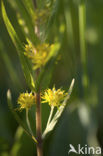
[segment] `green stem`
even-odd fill
[[[42,129],[41,116],[41,102],[40,93],[40,89],[38,93],[36,93],[36,128],[37,142],[38,140],[37,147],[37,156],[43,156],[42,142]]]
[[[28,128],[33,140],[37,143],[37,141],[33,134],[30,124],[29,118],[28,115],[29,111],[30,110],[26,109],[26,120]]]
[[[50,113],[48,120],[47,125],[48,126],[51,120],[53,113],[54,109],[54,105],[53,107],[52,105]]]
[[[80,52],[81,56],[82,70],[82,84],[84,88],[84,91],[86,91],[88,84],[87,69],[87,61],[86,57],[87,59],[86,54],[86,45],[85,36],[85,32],[86,18],[86,13],[85,0],[81,0],[79,6],[79,28],[80,42]]]
[[[43,133],[42,138],[44,139],[47,133],[48,133],[49,127],[50,122],[53,114],[54,109],[54,105],[53,107],[52,105],[49,117],[47,123],[47,125]]]
[[[37,156],[43,156],[43,152],[42,141],[42,128],[41,113],[41,98],[40,93],[41,95],[40,91],[40,87],[36,94],[36,134],[38,143],[37,144]],[[38,78],[40,71],[40,69],[37,69],[36,74],[37,78]]]
[[[31,128],[29,119],[28,114],[29,110],[28,112],[28,109],[26,109],[26,120],[29,130],[32,136],[33,134],[32,129]]]
[[[37,144],[37,156],[43,156],[43,152],[42,141],[42,128],[41,113],[41,98],[40,93],[41,95],[40,91],[40,87],[36,94],[36,134],[38,143]],[[35,25],[34,30],[39,39],[39,35],[40,31],[39,33],[39,27],[37,26],[36,27]],[[36,8],[37,10],[37,1],[35,0],[33,0],[35,10]],[[37,80],[40,72],[40,69],[37,69],[36,74],[37,78],[36,76]]]

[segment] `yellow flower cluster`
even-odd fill
[[[58,107],[60,106],[64,99],[67,95],[69,93],[67,93],[63,90],[60,89],[56,90],[54,86],[53,89],[49,89],[45,90],[43,94],[41,95],[42,103],[47,103],[51,106]],[[20,110],[24,109],[28,109],[33,105],[35,104],[35,96],[31,93],[21,93],[19,97],[18,96],[18,101],[17,101],[20,106],[19,110],[20,108]]]
[[[45,65],[49,59],[50,57],[50,53],[52,49],[54,46],[53,44],[51,45],[44,43],[40,44],[36,46],[33,46],[33,45],[30,41],[29,44],[25,45],[25,50],[24,54],[29,58],[30,58],[33,64],[33,69],[36,70],[36,69],[41,67]]]
[[[61,103],[67,95],[68,94],[64,92],[66,91],[60,89],[56,90],[54,86],[52,90],[50,89],[45,90],[44,94],[40,97],[43,99],[42,103],[47,103],[51,106],[55,106],[58,107],[62,104]]]
[[[24,109],[28,109],[33,105],[35,104],[35,96],[31,93],[21,93],[19,97],[18,96],[18,101],[17,101],[20,106],[19,110],[20,108],[20,110]]]

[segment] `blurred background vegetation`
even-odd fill
[[[55,128],[53,132],[48,135],[45,141],[44,146],[44,156],[68,156],[69,144],[73,144],[76,148],[78,143],[83,146],[87,144],[94,147],[98,145],[103,148],[103,94],[103,73],[102,69],[103,65],[103,22],[102,18],[103,12],[103,0],[84,1],[84,9],[80,8],[81,0],[54,0],[55,5],[51,22],[50,26],[46,30],[47,39],[50,43],[56,38],[60,38],[61,42],[61,46],[60,51],[59,60],[55,63],[50,81],[49,87],[51,87],[55,84],[57,88],[61,87],[67,90],[73,77],[75,78],[75,84],[71,98],[63,114]],[[26,84],[17,53],[15,48],[9,36],[3,21],[0,8],[0,156],[32,156],[36,155],[36,147],[32,141],[23,131],[16,121],[8,108],[6,95],[9,88],[12,92],[13,104],[15,109],[17,106],[17,98],[20,92],[24,92],[29,88]],[[5,5],[7,12],[9,18],[15,29],[22,41],[25,41],[22,30],[18,22],[17,17],[19,12],[16,8],[15,0],[6,0]],[[43,122],[43,128],[45,127],[47,119],[49,112],[49,106],[43,104],[42,112]],[[22,113],[21,119],[25,121],[25,113]],[[43,2],[40,0],[37,3],[42,5]],[[34,126],[35,124],[35,114],[34,117],[34,121],[32,122]],[[33,127],[35,132],[35,126],[34,127]]]

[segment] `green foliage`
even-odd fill
[[[7,16],[6,11],[2,0],[2,10],[3,18],[9,34],[13,42],[17,49],[19,57],[20,57],[21,65],[22,63],[22,68],[24,72],[25,77],[28,85],[29,85],[30,88],[34,89],[35,85],[34,87],[34,84],[31,71],[29,63],[27,63],[27,60],[23,53],[24,51],[23,45],[19,38],[18,37],[14,29]]]
[[[77,1],[73,0],[37,0],[38,10],[49,10],[45,22],[40,25],[40,37],[34,31],[35,24],[34,15],[36,11],[32,0],[10,0],[4,1],[2,0],[2,7],[0,15],[0,103],[0,156],[9,156],[36,155],[36,147],[30,137],[28,137],[21,128],[22,124],[21,119],[18,115],[19,113],[21,116],[21,112],[17,113],[13,108],[17,107],[17,98],[20,92],[24,92],[27,90],[38,91],[41,87],[41,91],[49,87],[52,88],[55,83],[57,89],[63,86],[67,91],[68,85],[73,77],[75,77],[76,81],[72,96],[72,100],[69,101],[70,105],[67,105],[58,123],[53,127],[58,118],[59,112],[52,123],[53,131],[45,137],[44,145],[44,156],[54,156],[52,155],[66,156],[69,149],[69,144],[73,144],[76,148],[78,143],[83,145],[87,144],[93,146],[100,144],[103,147],[103,134],[102,130],[103,128],[102,124],[103,112],[102,114],[103,107],[102,103],[103,99],[102,92],[103,88],[102,86],[103,74],[102,70],[103,62],[102,60],[103,56],[103,42],[102,44],[103,36],[103,22],[102,18],[103,10],[103,4],[102,0],[87,1],[83,0]],[[27,43],[27,38],[35,45],[45,42],[52,44],[55,44],[55,48],[51,58],[47,64],[41,69],[38,79],[36,77],[36,73],[32,68],[32,63],[24,54],[24,48]],[[45,129],[50,110],[49,105],[42,103],[42,121],[43,133]],[[33,105],[29,112],[29,116],[31,127],[35,135],[35,114],[34,116],[35,109]],[[11,114],[7,107],[6,94],[8,87],[12,91],[13,106],[10,99],[8,100],[10,111],[15,115],[11,116]],[[25,128],[25,112],[22,112],[24,128],[28,132],[28,127]],[[27,82],[25,83],[21,70],[21,65]],[[21,127],[16,124],[17,120]],[[57,62],[58,57],[62,58]],[[54,116],[57,109],[54,109]],[[14,121],[13,116],[17,117]],[[17,48],[15,49],[13,45]],[[20,61],[19,63],[18,57]]]
[[[29,14],[31,13],[29,3],[23,1],[19,1],[17,0],[15,1],[17,5],[17,9],[18,9],[22,18],[20,19],[23,20],[23,23],[24,21],[27,28],[27,33],[26,34],[29,39],[35,44],[37,41],[38,40],[37,37],[34,32],[34,23],[32,22],[34,22],[32,18],[33,15]],[[32,12],[33,12],[33,11],[31,8]]]

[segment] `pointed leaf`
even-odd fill
[[[17,34],[9,20],[4,6],[3,1],[2,2],[2,13],[3,19],[9,34],[18,52],[18,56],[19,55],[22,66],[22,67],[26,81],[28,85],[31,89],[34,89],[34,84],[31,70],[29,64],[28,60],[26,58],[23,53],[24,52],[24,48],[20,40],[17,35]]]

